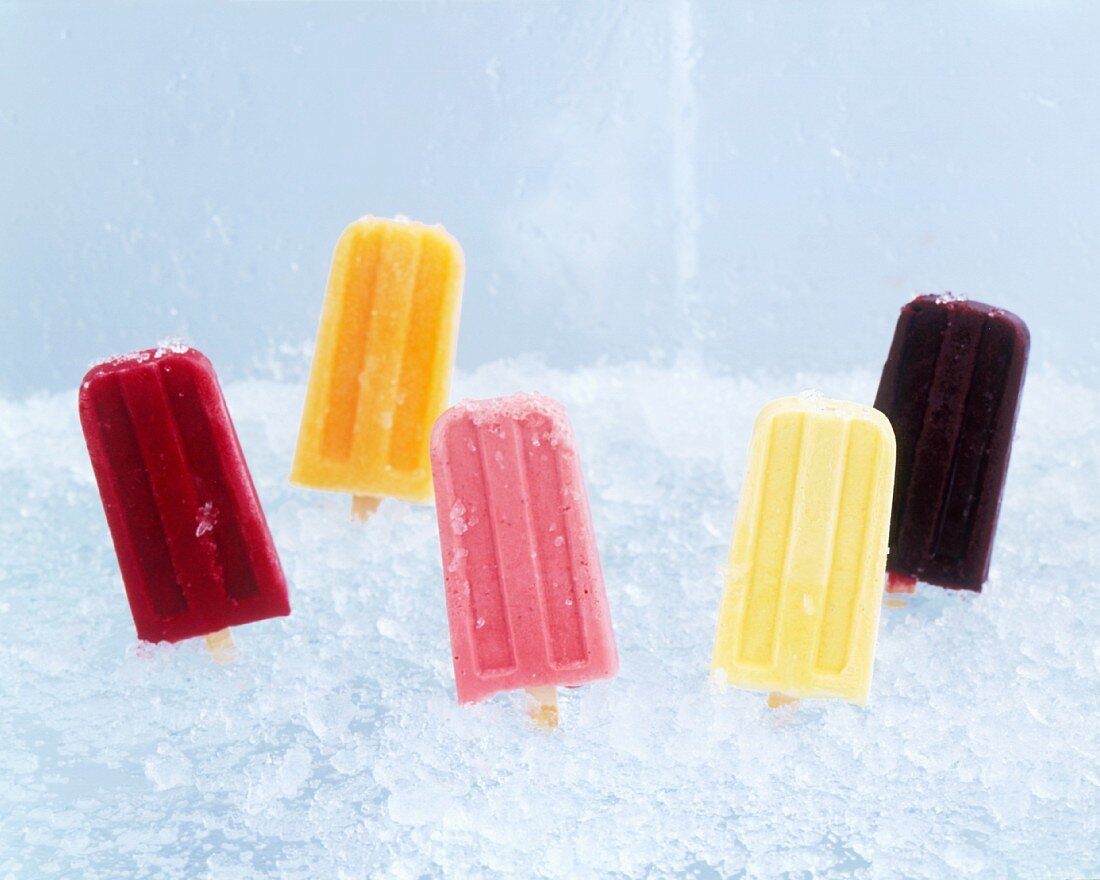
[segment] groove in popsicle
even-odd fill
[[[973,331],[967,319],[949,321],[936,365],[933,383],[929,390],[929,399],[938,395],[945,403],[927,413],[916,441],[909,480],[918,482],[923,488],[922,493],[911,493],[897,539],[912,553],[929,554],[934,536],[933,528],[942,505],[943,492],[952,462],[948,455],[933,456],[928,453],[935,439],[944,438],[953,449],[961,431],[962,411],[950,402],[970,386],[975,362],[974,346],[968,339]],[[959,359],[966,361],[960,368]],[[937,485],[941,491],[931,491]]]
[[[436,373],[440,347],[445,342],[440,339],[440,322],[444,320],[446,312],[444,307],[449,294],[452,265],[451,252],[446,243],[429,236],[423,236],[401,364],[399,369],[398,388],[403,397],[394,415],[393,436],[401,440],[395,447],[391,442],[389,458],[392,468],[401,473],[417,472],[427,459],[427,448],[432,419],[427,411],[431,388],[442,380]]]
[[[469,554],[464,562],[472,576],[468,577],[470,593],[469,601],[470,617],[468,622],[473,638],[479,671],[483,674],[505,674],[517,668],[516,651],[506,596],[494,501],[483,426],[466,430],[466,423],[462,423],[463,430],[451,429],[459,435],[448,438],[451,449],[459,448],[464,457],[472,444],[475,449],[473,455],[478,465],[477,476],[468,484],[471,489],[476,486],[480,491],[476,500],[465,492],[455,494],[467,507],[466,516],[477,515],[477,526],[466,526],[467,531],[478,526],[488,531],[488,541],[465,540],[461,542]],[[477,558],[485,546],[491,547],[486,560]]]
[[[840,442],[836,445],[840,458],[840,465],[834,468],[833,487],[828,509],[829,525],[829,538],[826,544],[822,568],[824,584],[818,603],[815,607],[816,623],[811,651],[808,659],[811,669],[815,667],[817,654],[820,647],[822,631],[832,597],[835,574],[839,559],[844,558],[838,552],[838,538],[843,525],[843,505],[845,498],[845,486],[850,472],[852,447],[851,442],[852,422],[845,419],[840,430]]]
[[[911,496],[910,481],[919,444],[916,440],[925,425],[934,384],[950,323],[950,311],[936,309],[923,309],[903,317],[905,341],[894,371],[894,392],[889,407],[898,445],[896,465],[896,489],[893,500],[890,530],[890,545],[893,552],[901,540],[903,523],[907,515]],[[935,331],[937,341],[934,353],[918,362],[914,350]],[[919,401],[919,415],[911,426],[905,420],[912,417],[912,408],[908,402],[914,400]]]
[[[408,331],[414,287],[420,259],[420,235],[414,230],[401,226],[388,226],[384,228],[374,287],[372,307],[374,312],[366,348],[365,378],[357,406],[356,424],[358,431],[351,443],[355,460],[381,465],[389,460],[396,416],[400,408],[398,385],[402,359],[408,344]]]
[[[962,427],[956,447],[951,478],[940,513],[932,554],[938,561],[960,562],[970,549],[975,520],[974,514],[983,502],[983,492],[1000,488],[987,486],[985,476],[1003,402],[1012,352],[1012,341],[1006,346],[997,337],[997,327],[993,318],[987,317],[984,323]],[[965,438],[972,442],[980,437],[980,452],[967,454],[960,448]],[[960,477],[959,468],[964,468]]]
[[[789,528],[795,502],[794,491],[801,462],[801,452],[805,423],[804,415],[788,419],[777,415],[770,426],[766,456],[762,473],[761,504],[750,565],[749,580],[738,641],[738,656],[740,661],[768,668],[776,664],[776,634],[778,630],[778,611],[782,590],[782,583],[790,542]],[[795,426],[796,436],[790,457],[793,461],[789,478],[778,485],[782,462],[776,462],[780,430],[789,430],[792,422]],[[755,638],[751,643],[746,637],[750,634]]]
[[[831,567],[824,609],[820,619],[813,662],[814,672],[836,676],[843,672],[848,664],[856,617],[861,601],[868,533],[868,517],[873,505],[880,442],[870,427],[851,423],[847,432],[843,483],[837,510],[837,527],[834,537],[833,562]]]
[[[936,549],[941,541],[948,510],[948,503],[953,494],[964,445],[971,437],[965,429],[974,404],[977,381],[976,370],[988,324],[988,317],[982,323],[975,346],[975,352],[966,393],[962,396],[964,401],[959,416],[959,428],[952,446],[947,477],[942,491],[940,504],[933,522],[931,543],[928,548],[929,555],[936,555]]]
[[[217,446],[211,423],[212,413],[202,402],[201,391],[190,369],[169,367],[166,363],[161,371],[162,381],[174,401],[175,409],[170,412],[183,445],[183,451],[196,496],[202,505],[210,504],[210,510],[196,510],[195,536],[197,540],[211,542],[219,564],[221,587],[229,598],[239,601],[259,591],[250,557],[248,541],[241,529],[241,512],[228,488],[232,482],[225,470],[224,451]]]
[[[820,620],[832,554],[831,538],[835,530],[838,498],[844,469],[836,467],[837,458],[845,453],[847,421],[820,417],[804,412],[799,415],[802,425],[790,515],[787,524],[788,539],[779,586],[780,597],[777,606],[777,643],[794,644],[802,642],[803,635],[789,635],[791,625],[798,634],[805,610],[805,588],[816,588],[817,594],[813,600],[813,616]],[[802,675],[812,662],[812,645],[810,651],[797,650],[783,658],[788,665],[780,674]]]
[[[134,557],[143,577],[145,594],[159,617],[171,617],[187,610],[187,601],[169,553],[167,539],[150,478],[138,442],[133,418],[123,396],[121,384],[122,376],[117,374],[97,377],[95,405],[101,444],[110,463],[109,475],[115,486],[115,495],[121,501],[115,511],[125,522],[125,532],[136,552],[124,554]]]
[[[189,607],[194,610],[206,605],[208,584],[220,579],[212,549],[198,544],[195,534],[195,506],[182,441],[177,431],[159,363],[152,362],[128,372],[122,393],[132,416],[139,447],[149,475],[158,512],[164,527],[169,554]],[[141,410],[140,418],[135,410],[139,401]]]
[[[797,416],[798,436],[793,457],[793,473],[785,523],[783,548],[779,557],[781,564],[775,602],[775,613],[771,624],[772,628],[771,666],[776,666],[779,638],[782,628],[784,602],[791,578],[792,558],[796,548],[796,540],[798,536],[792,526],[799,519],[798,511],[805,508],[805,482],[808,478],[807,469],[809,462],[806,447],[814,442],[813,426],[806,413]]]
[[[757,566],[761,545],[765,539],[764,518],[766,514],[770,481],[770,471],[774,449],[776,429],[776,420],[768,425],[768,438],[764,445],[763,457],[759,473],[759,497],[751,522],[755,524],[755,528],[747,562],[746,581],[741,600],[742,604],[739,629],[737,633],[737,659],[742,662],[764,662],[755,658],[764,655],[764,651],[750,651],[745,640],[749,620],[758,616],[755,612],[759,603],[756,600],[758,573]],[[765,625],[768,619],[768,608],[763,608]],[[750,450],[750,467],[753,460],[754,450]]]
[[[549,616],[550,611],[545,595],[547,587],[543,576],[546,564],[536,537],[532,513],[535,502],[531,494],[531,483],[526,472],[521,423],[517,420],[510,420],[505,423],[510,429],[511,448],[516,464],[517,485],[513,489],[514,497],[518,499],[523,523],[523,532],[531,562],[531,586],[535,600],[535,612],[539,617],[539,627],[544,659],[549,663],[553,654],[553,628]],[[537,699],[537,691],[529,688],[528,695]],[[540,716],[541,709],[532,714],[537,720]],[[535,649],[535,645],[527,645],[528,650]],[[541,707],[542,701],[537,700]]]
[[[521,479],[525,490],[522,496],[528,500],[524,507],[528,530],[536,556],[534,567],[537,591],[544,623],[543,630],[550,662],[555,668],[564,669],[584,665],[588,655],[580,611],[576,571],[562,501],[565,486],[560,461],[561,449],[550,448],[549,436],[554,428],[543,415],[535,415],[526,420],[534,439],[540,441],[540,445],[523,441],[521,422],[516,422],[515,441]],[[531,466],[539,454],[545,454],[547,459],[538,472],[532,473]],[[550,574],[550,584],[545,583],[544,574]],[[541,424],[547,424],[545,432],[539,428]]]
[[[317,356],[330,370],[329,381],[322,407],[323,414],[322,455],[328,459],[343,461],[349,459],[355,434],[359,399],[366,381],[366,359],[378,265],[381,233],[377,226],[362,232],[355,230],[348,233],[347,251],[334,261],[331,286],[333,299],[332,308],[337,312],[335,339],[328,342],[333,352],[318,351]]]

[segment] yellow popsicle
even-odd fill
[[[413,502],[431,502],[433,495],[429,458],[430,431],[436,419],[447,406],[455,350],[464,268],[461,246],[443,228],[407,221],[366,217],[347,226],[336,247],[323,308],[291,477],[293,484],[378,498],[391,497]]]
[[[882,594],[895,462],[895,439],[887,418],[873,408],[849,402],[804,396],[778,399],[764,407],[756,421],[735,525],[711,668],[733,685],[795,697],[836,697],[865,705],[869,693]]]

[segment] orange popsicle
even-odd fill
[[[464,268],[461,247],[443,228],[409,221],[365,217],[347,226],[336,247],[323,308],[291,478],[296,485],[355,494],[357,512],[372,509],[383,496],[414,502],[431,502],[433,494],[428,451],[432,425],[446,407],[453,368]]]

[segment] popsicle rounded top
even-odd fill
[[[462,251],[457,241],[442,228],[401,219],[383,219],[367,216],[347,226],[337,243],[330,272],[290,481],[307,487],[428,503],[432,498],[429,452],[431,426],[447,405],[455,351],[464,268]]]
[[[249,471],[212,365],[199,351],[179,344],[115,356],[90,368],[81,384],[78,403],[81,422],[139,639],[147,641],[175,641],[290,612],[286,581]]]
[[[869,694],[881,599],[895,454],[893,431],[884,415],[865,405],[807,394],[775,400],[764,407],[756,419],[734,530],[714,650],[713,670],[730,684],[795,697],[836,697],[863,704]]]
[[[808,390],[799,394],[775,399],[761,408],[754,423],[754,432],[761,427],[771,423],[777,417],[792,413],[798,413],[804,416],[818,416],[835,418],[846,421],[855,420],[869,421],[893,438],[893,431],[888,419],[874,407],[861,403],[827,397],[816,391]]]
[[[1029,331],[1023,320],[1005,309],[951,295],[920,295],[902,308],[874,404],[889,417],[897,436],[898,456],[888,565],[890,572],[946,587],[980,590],[987,576],[1030,345]]]
[[[452,423],[466,421],[475,426],[498,424],[507,421],[523,421],[542,416],[550,431],[549,436],[553,447],[563,439],[568,442],[568,455],[575,455],[576,447],[573,429],[564,405],[556,400],[536,392],[519,392],[505,397],[478,400],[468,399],[461,400],[451,407],[437,420],[432,432],[432,451],[442,453],[444,439]]]
[[[995,320],[1012,328],[1025,351],[1030,348],[1030,331],[1025,321],[1014,313],[1004,308],[969,298],[964,295],[951,292],[917,294],[900,309],[903,315],[913,315],[926,310],[945,310],[950,313],[977,315]]]
[[[444,413],[433,428],[431,451],[446,597],[457,691],[460,702],[479,701],[501,690],[554,685],[577,685],[617,674],[618,659],[595,537],[573,431],[562,404],[538,394],[520,394],[505,398],[461,402]]]

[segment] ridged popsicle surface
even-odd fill
[[[586,494],[572,429],[561,405],[538,395],[517,395],[511,398],[463,402],[444,413],[433,432],[432,458],[447,603],[458,697],[463,702],[481,700],[501,690],[547,685],[577,685],[616,674],[618,659]]]
[[[178,347],[134,352],[93,367],[83,379],[79,397],[80,418],[138,635],[144,641],[175,641],[291,612],[286,583],[243,453],[210,362],[197,350]]]
[[[863,704],[870,687],[884,573],[895,453],[893,435],[887,420],[873,409],[858,404],[808,397],[778,399],[763,409],[756,422],[735,525],[712,663],[731,684],[798,697],[837,697]]]
[[[418,502],[431,501],[432,491],[429,458],[430,433],[433,423],[446,406],[453,367],[464,267],[460,245],[440,227],[367,217],[350,225],[336,244],[291,476],[296,485]]]
[[[889,417],[898,443],[898,464],[890,542],[889,570],[945,587],[980,590],[987,577],[1029,349],[1028,327],[1017,316],[992,306],[947,296],[920,295],[902,309],[874,405]]]

